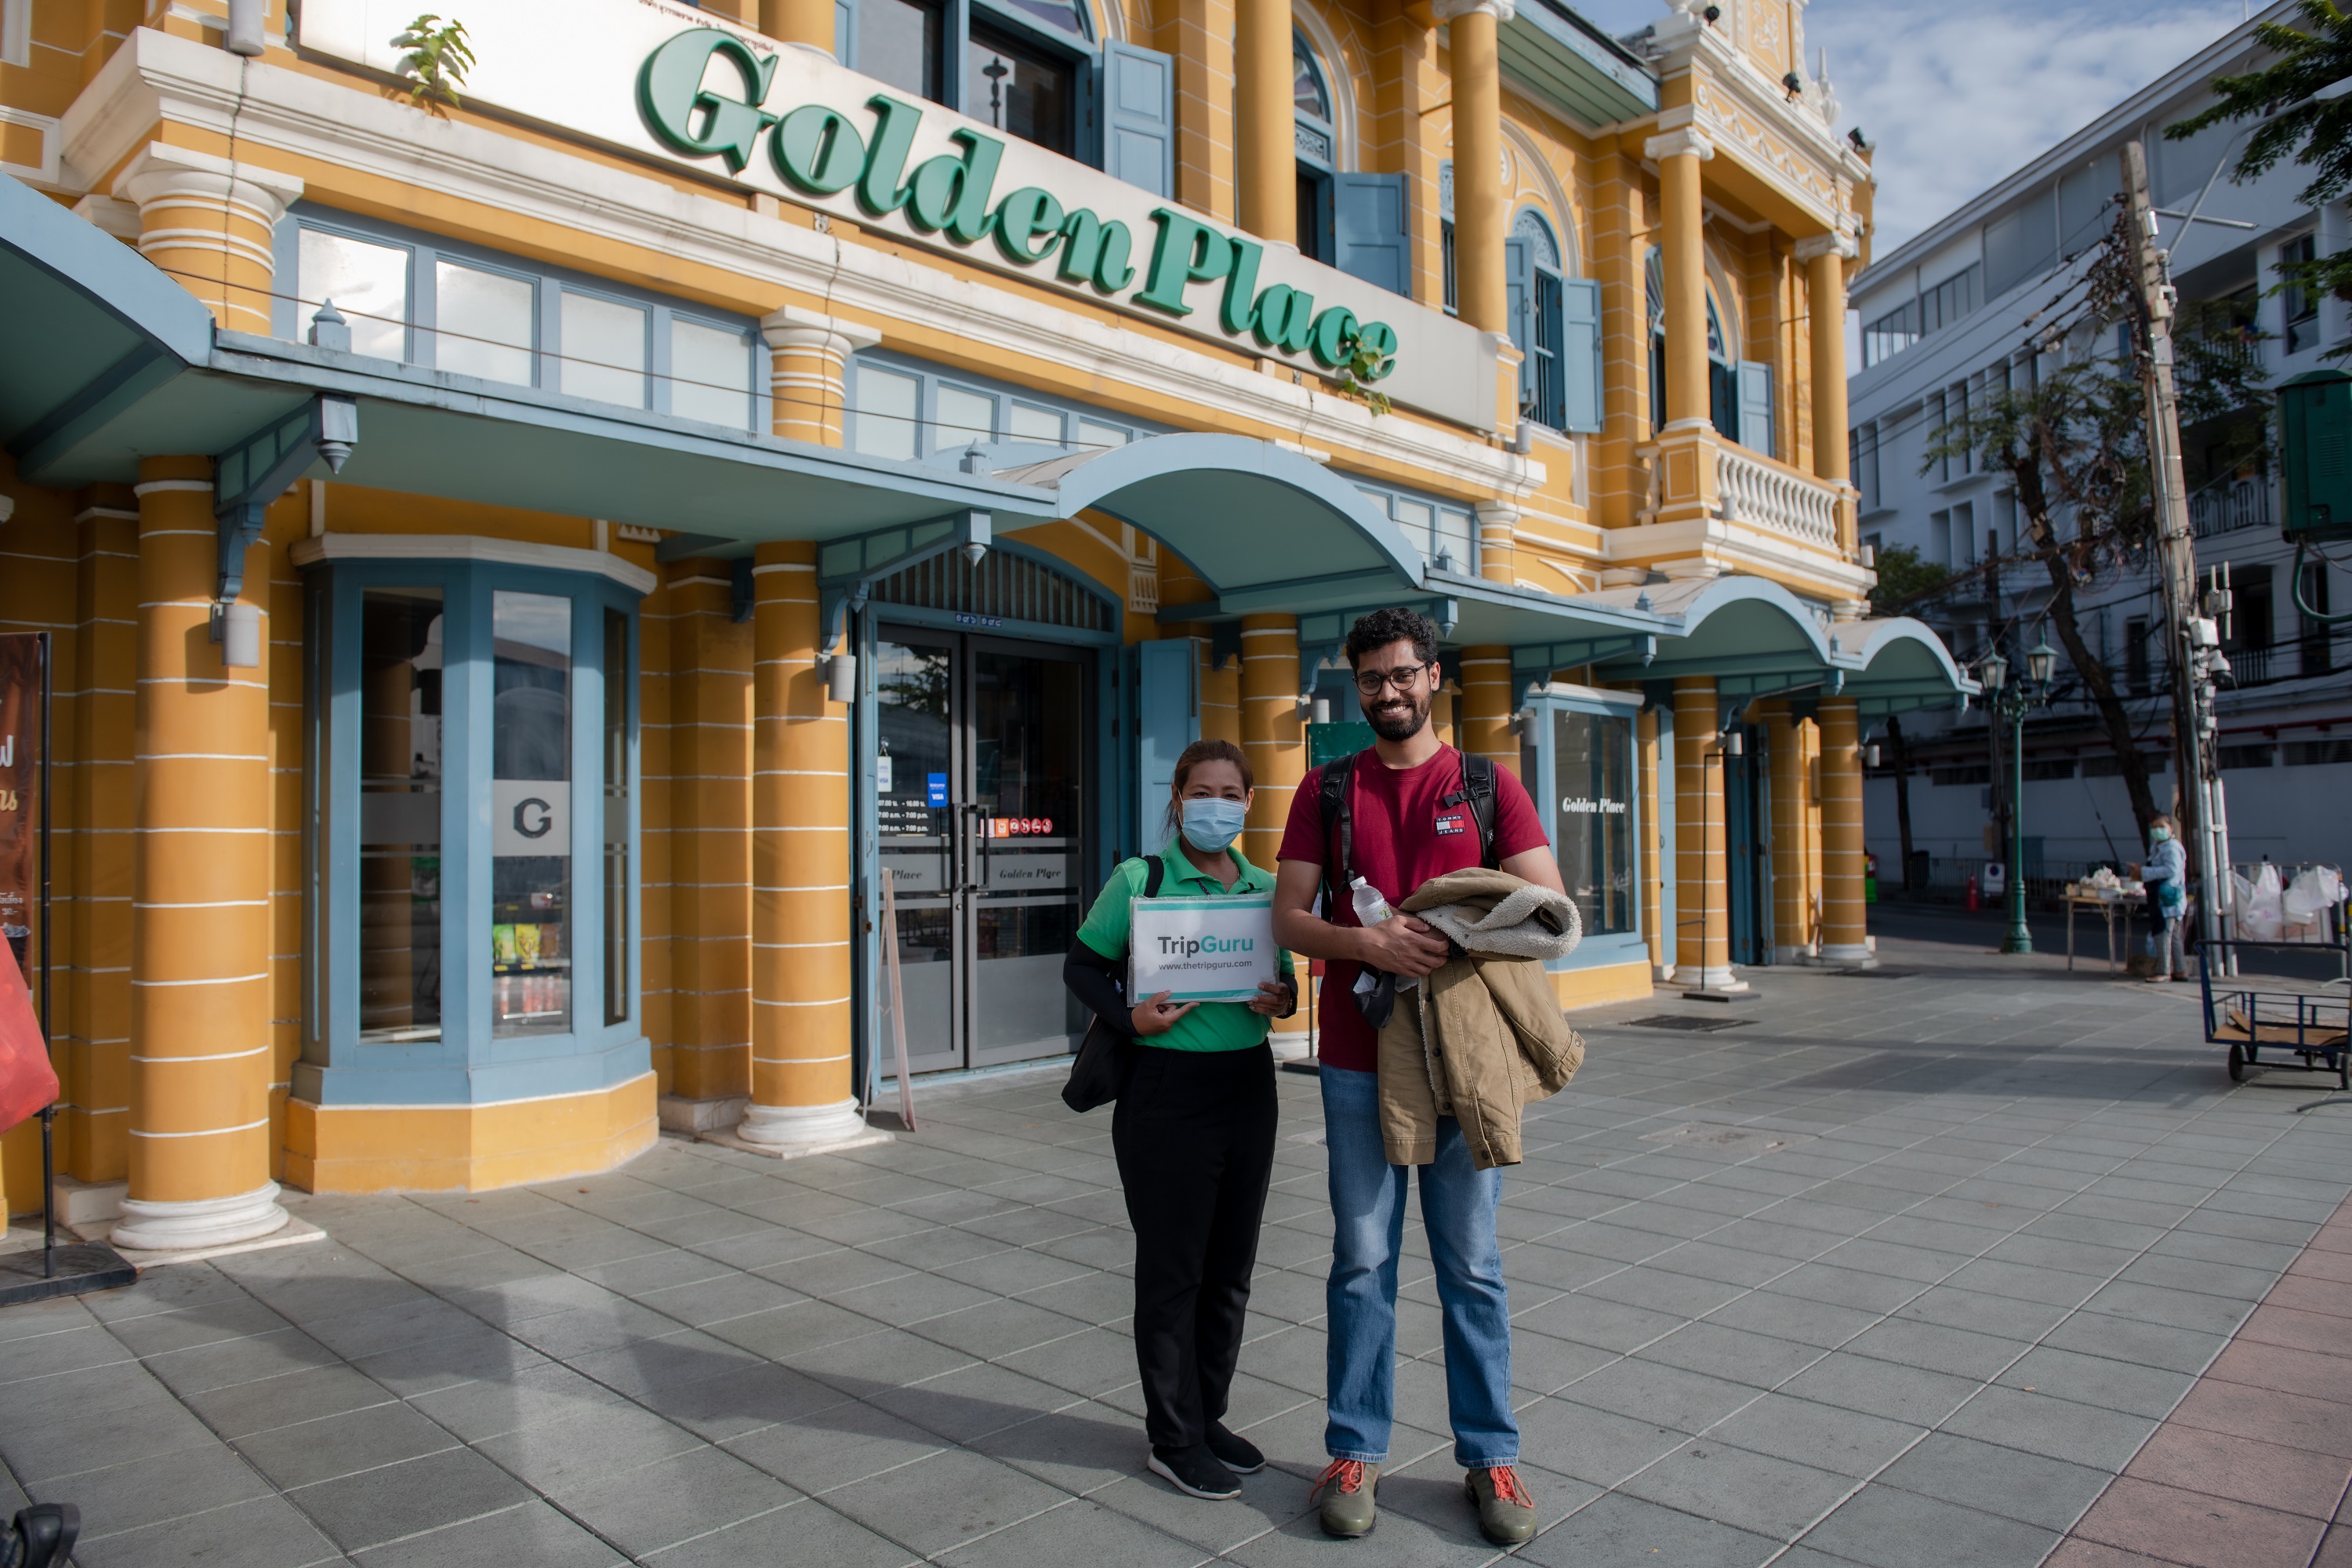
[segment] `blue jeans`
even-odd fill
[[[1398,1268],[1409,1168],[1388,1163],[1380,1128],[1377,1074],[1326,1067],[1319,1075],[1326,1121],[1330,1194],[1335,1218],[1334,1256],[1327,1290],[1328,1318],[1327,1450],[1333,1458],[1385,1461],[1392,1424]],[[1422,1211],[1440,1297],[1450,1416],[1458,1463],[1469,1469],[1517,1463],[1519,1432],[1510,1404],[1510,1343],[1507,1302],[1496,1228],[1500,1171],[1477,1172],[1456,1121],[1443,1118],[1433,1163],[1418,1168]]]

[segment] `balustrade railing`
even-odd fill
[[[1724,520],[1759,528],[1818,547],[1833,550],[1839,546],[1836,492],[1821,481],[1727,444],[1716,447],[1717,489]]]
[[[2228,479],[2207,486],[2190,495],[2189,505],[2193,534],[2201,538],[2247,528],[2269,525],[2272,520],[2270,484],[2266,477]]]

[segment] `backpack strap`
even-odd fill
[[[1348,886],[1352,878],[1352,816],[1349,802],[1353,771],[1360,752],[1327,763],[1322,770],[1318,796],[1319,816],[1327,837],[1327,847],[1336,843],[1336,856],[1327,858],[1323,879],[1325,920],[1329,921],[1337,908],[1339,891]]]
[[[1155,899],[1160,896],[1165,871],[1165,861],[1161,856],[1155,855],[1144,858],[1147,868],[1144,889],[1141,896],[1147,899]]]
[[[1468,804],[1479,837],[1481,868],[1496,869],[1498,864],[1495,849],[1495,819],[1496,801],[1496,764],[1489,756],[1464,752],[1461,756],[1462,788],[1442,798],[1442,808]]]

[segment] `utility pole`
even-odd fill
[[[2123,149],[2122,164],[2137,302],[2147,351],[2140,366],[2146,392],[2148,452],[2157,519],[2158,561],[2171,659],[2177,780],[2184,840],[2195,847],[2202,937],[2219,941],[2224,934],[2221,920],[2229,906],[2231,868],[2215,745],[2214,673],[2223,665],[2214,620],[2201,614],[2197,599],[2194,548],[2180,447],[2172,327],[2177,294],[2167,277],[2168,257],[2156,247],[2158,226],[2150,197],[2144,148],[2135,140]]]

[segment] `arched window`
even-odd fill
[[[1338,146],[1328,79],[1315,50],[1303,33],[1294,30],[1294,83],[1297,241],[1302,256],[1328,263],[1335,261],[1333,179],[1338,171]]]
[[[1601,427],[1598,284],[1565,276],[1564,248],[1545,216],[1530,206],[1517,212],[1506,243],[1507,300],[1513,342],[1522,353],[1520,409],[1523,416],[1556,431],[1591,432]]]
[[[1710,284],[1706,290],[1707,350],[1709,363],[1709,411],[1711,422],[1718,432],[1732,440],[1741,440],[1741,383],[1744,369],[1731,355],[1714,289]],[[1654,246],[1645,258],[1645,284],[1649,333],[1649,375],[1652,426],[1654,431],[1665,424],[1665,331],[1664,283],[1662,251]],[[1760,422],[1759,439],[1744,443],[1770,456],[1772,450],[1769,416]],[[1769,408],[1769,366],[1745,367],[1749,380],[1763,380],[1762,397]]]

